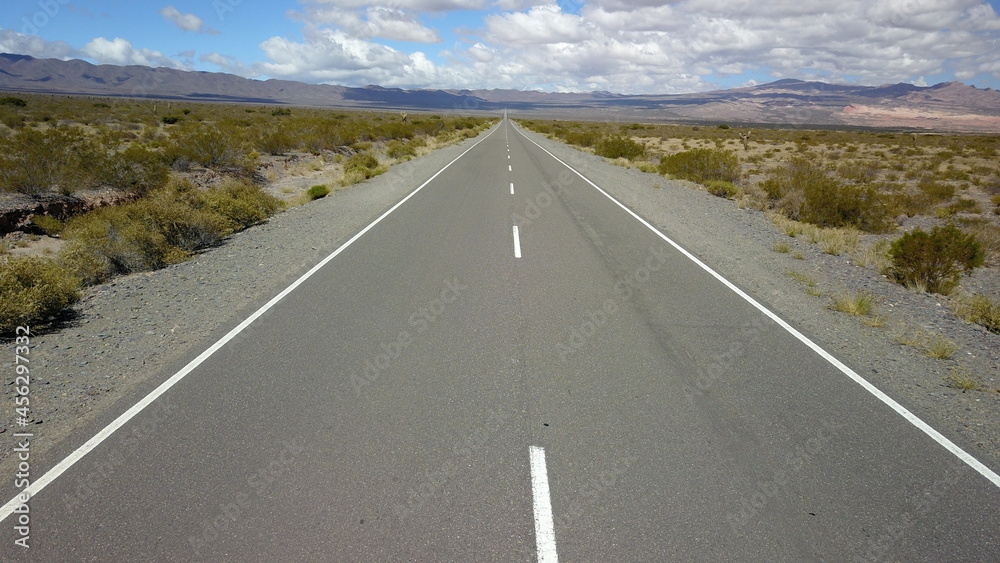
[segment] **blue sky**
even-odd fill
[[[629,94],[694,92],[793,78],[876,85],[903,81],[921,85],[953,80],[1000,90],[1000,0],[771,0],[673,0],[668,2],[605,0],[385,0],[373,4],[352,0],[139,0],[5,0],[0,19],[0,51],[63,59],[79,58],[100,64],[142,64],[186,69],[229,72],[257,79],[277,78],[358,86],[369,84],[409,88],[507,88],[564,91],[606,90]]]

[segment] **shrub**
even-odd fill
[[[231,179],[205,192],[207,207],[222,217],[226,228],[229,233],[238,231],[265,221],[282,207],[282,203],[278,199],[271,196],[249,181],[243,180]]]
[[[169,178],[169,171],[158,154],[143,147],[131,146],[123,151],[114,153],[107,157],[102,164],[98,173],[98,178],[101,183],[117,189],[135,193],[141,195],[164,186]]]
[[[309,200],[315,200],[324,197],[330,193],[330,189],[325,185],[313,185],[307,192],[307,196]]]
[[[351,174],[355,176],[359,175],[366,179],[376,176],[379,165],[378,159],[372,154],[365,152],[360,152],[349,157],[344,164],[345,174]]]
[[[597,132],[591,131],[568,131],[562,136],[565,141],[570,144],[583,147],[593,147],[600,141],[601,137]]]
[[[713,195],[729,199],[735,198],[740,192],[739,188],[730,182],[721,180],[710,180],[705,183],[706,190]]]
[[[643,157],[646,151],[645,146],[627,137],[616,135],[603,138],[598,143],[595,148],[595,153],[601,156],[612,159],[619,158],[625,158],[632,160]]]
[[[102,208],[70,221],[65,231],[66,245],[60,255],[60,260],[69,268],[87,285],[104,282],[115,275],[158,269],[168,264],[182,261],[187,256],[183,251],[169,244],[165,235],[150,225],[144,224],[142,215],[133,203],[121,206]]]
[[[229,180],[218,187],[202,192],[189,182],[177,182],[151,193],[139,201],[115,207],[102,208],[71,220],[64,231],[67,244],[60,255],[60,260],[85,284],[90,285],[102,282],[115,275],[156,269],[185,260],[193,252],[219,243],[225,235],[265,220],[281,205],[276,199],[262,192],[257,186],[241,180]]]
[[[739,158],[736,154],[728,151],[713,149],[697,148],[667,156],[661,157],[659,173],[700,183],[716,180],[730,182],[737,182],[741,177],[741,168]]]
[[[929,233],[919,229],[906,233],[892,243],[889,252],[893,262],[892,272],[897,282],[908,286],[925,287],[927,291],[948,294],[958,283],[960,275],[982,265],[984,261],[984,252],[974,236],[965,233],[953,225],[934,227]]]
[[[46,258],[14,257],[0,263],[0,293],[3,297],[0,301],[0,332],[6,333],[21,325],[29,325],[44,322],[59,314],[68,307],[79,300],[79,292],[80,280],[53,260]]]
[[[955,306],[955,313],[961,318],[969,322],[979,324],[986,328],[990,331],[996,333],[1000,333],[1000,304],[992,300],[987,296],[975,295],[958,301]]]
[[[0,188],[34,196],[48,191],[58,185],[64,193],[71,193],[75,187],[88,187],[93,181],[94,173],[92,164],[96,159],[93,146],[79,131],[54,128],[43,132],[32,129],[24,129],[0,142]]]
[[[825,227],[854,227],[869,232],[885,232],[893,226],[884,198],[873,187],[848,185],[828,175],[825,170],[804,157],[795,157],[788,161],[783,167],[773,170],[761,186],[776,207],[791,218]]]
[[[178,135],[170,152],[169,158],[175,162],[182,160],[210,168],[242,174],[250,174],[256,166],[257,157],[240,131],[230,126],[223,128],[214,126],[202,128],[185,135]]]
[[[387,142],[385,149],[386,155],[390,158],[400,159],[409,156],[413,156],[417,153],[414,148],[410,143],[396,139]]]
[[[836,311],[845,313],[854,316],[869,316],[874,310],[877,300],[873,293],[863,291],[856,293],[847,292],[835,294],[832,298],[831,309]]]
[[[36,215],[31,216],[31,223],[48,235],[56,235],[60,234],[64,227],[63,222],[56,218],[49,215]]]
[[[268,154],[275,155],[282,155],[296,148],[298,141],[286,126],[277,126],[270,129],[261,136],[256,145],[258,149]],[[319,145],[319,139],[315,139],[315,143]],[[317,149],[322,148],[317,145]]]

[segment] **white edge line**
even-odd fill
[[[322,260],[181,369],[122,414],[6,503],[0,510],[0,521],[6,519],[15,509],[23,504],[21,497],[26,494],[29,499],[37,494],[86,455],[191,372],[260,317],[371,229],[426,186],[444,171],[496,131],[497,127],[443,167],[419,186]]]
[[[556,563],[558,559],[550,494],[544,448],[536,446],[530,446],[530,456],[531,478],[535,527],[537,558],[539,562],[549,562]]]
[[[514,253],[515,258],[521,258],[521,250],[519,238],[519,230],[518,226],[513,226]]]
[[[965,463],[1000,488],[1000,475],[999,475],[872,384],[768,309],[682,247],[571,166],[557,157],[532,139],[521,133],[524,137],[581,178],[681,253],[779,325],[784,329],[838,369],[917,428],[923,432]]]

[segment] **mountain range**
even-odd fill
[[[498,113],[506,108],[513,116],[648,122],[760,124],[839,127],[848,126],[1000,133],[1000,91],[951,82],[924,87],[907,84],[872,86],[833,84],[786,79],[750,87],[677,95],[626,95],[603,92],[562,93],[510,90],[399,89],[369,86],[359,88],[281,80],[253,80],[229,74],[135,66],[96,65],[80,60],[39,59],[24,55],[0,54],[0,91],[117,97],[134,97],[199,101],[234,102],[385,110],[430,111],[451,110],[469,114]]]

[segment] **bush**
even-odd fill
[[[152,225],[144,224],[145,215],[134,203],[121,206],[102,208],[71,220],[64,232],[67,243],[60,255],[60,260],[88,285],[104,282],[115,275],[158,269],[168,264],[183,261],[187,255],[182,250],[169,244],[166,236]]]
[[[215,126],[198,129],[191,133],[177,136],[169,156],[173,163],[182,160],[209,168],[241,174],[251,174],[256,166],[258,156],[252,151],[251,147],[239,130],[229,126],[222,128]]]
[[[27,103],[24,99],[16,97],[10,96],[5,96],[0,99],[0,105],[8,105],[14,107],[26,107]]]
[[[35,324],[46,321],[59,314],[68,307],[79,300],[79,292],[80,280],[51,259],[45,258],[13,257],[0,264],[0,313],[0,332],[7,333],[18,326]]]
[[[103,282],[115,275],[152,270],[185,260],[192,252],[218,244],[226,235],[264,221],[281,206],[278,200],[262,192],[259,187],[243,180],[228,180],[220,186],[203,192],[188,182],[177,182],[153,192],[136,202],[115,207],[102,208],[71,220],[63,231],[68,243],[60,255],[60,260],[85,284],[90,285]]]
[[[53,128],[43,132],[32,129],[24,129],[0,142],[0,189],[14,191],[33,196],[49,191],[58,185],[63,193],[71,193],[76,187],[89,187],[94,181],[94,161],[98,160],[92,143],[75,129],[66,130]]]
[[[885,232],[894,226],[890,219],[887,205],[880,193],[874,187],[848,185],[828,175],[824,170],[804,157],[795,157],[788,161],[784,167],[772,171],[761,186],[776,207],[790,218],[824,227],[853,227],[869,232]]]
[[[143,147],[131,146],[123,151],[110,154],[102,164],[101,169],[98,173],[99,183],[118,189],[141,195],[164,186],[169,178],[169,171],[158,154]]]
[[[366,152],[362,152],[353,155],[344,162],[345,175],[359,176],[363,176],[363,180],[376,176],[379,165],[378,159],[372,154]]]
[[[659,173],[700,183],[704,183],[713,180],[718,180],[732,183],[740,180],[742,173],[739,157],[735,154],[729,151],[713,149],[697,148],[667,156],[661,157]]]
[[[739,195],[740,191],[733,183],[721,180],[711,180],[705,183],[705,186],[708,192],[716,196],[731,199]]]
[[[227,233],[235,232],[263,222],[280,209],[282,205],[278,199],[264,192],[257,186],[248,181],[232,179],[205,192],[205,198],[208,208],[222,217]]]
[[[330,189],[325,185],[315,185],[310,188],[307,192],[307,196],[309,200],[314,200],[325,197],[330,193]]]
[[[897,282],[912,287],[922,287],[929,291],[944,294],[950,293],[959,282],[960,275],[982,265],[985,259],[983,250],[973,235],[965,233],[953,225],[935,227],[928,233],[920,229],[908,232],[892,243],[889,251],[893,265],[892,272]]]
[[[631,160],[643,157],[646,151],[645,146],[626,137],[618,135],[603,138],[596,146],[595,153],[601,156],[612,159],[619,158],[625,158]]]
[[[31,217],[31,223],[48,235],[56,235],[60,234],[64,227],[63,222],[56,218],[49,215],[40,215],[36,214]]]
[[[990,331],[996,333],[1000,333],[1000,303],[995,302],[986,296],[976,295],[971,297],[960,300],[955,307],[955,311],[957,315],[967,321],[982,325]]]
[[[414,148],[410,143],[396,139],[387,142],[385,149],[386,155],[390,158],[400,159],[409,156],[415,156],[416,153]]]

